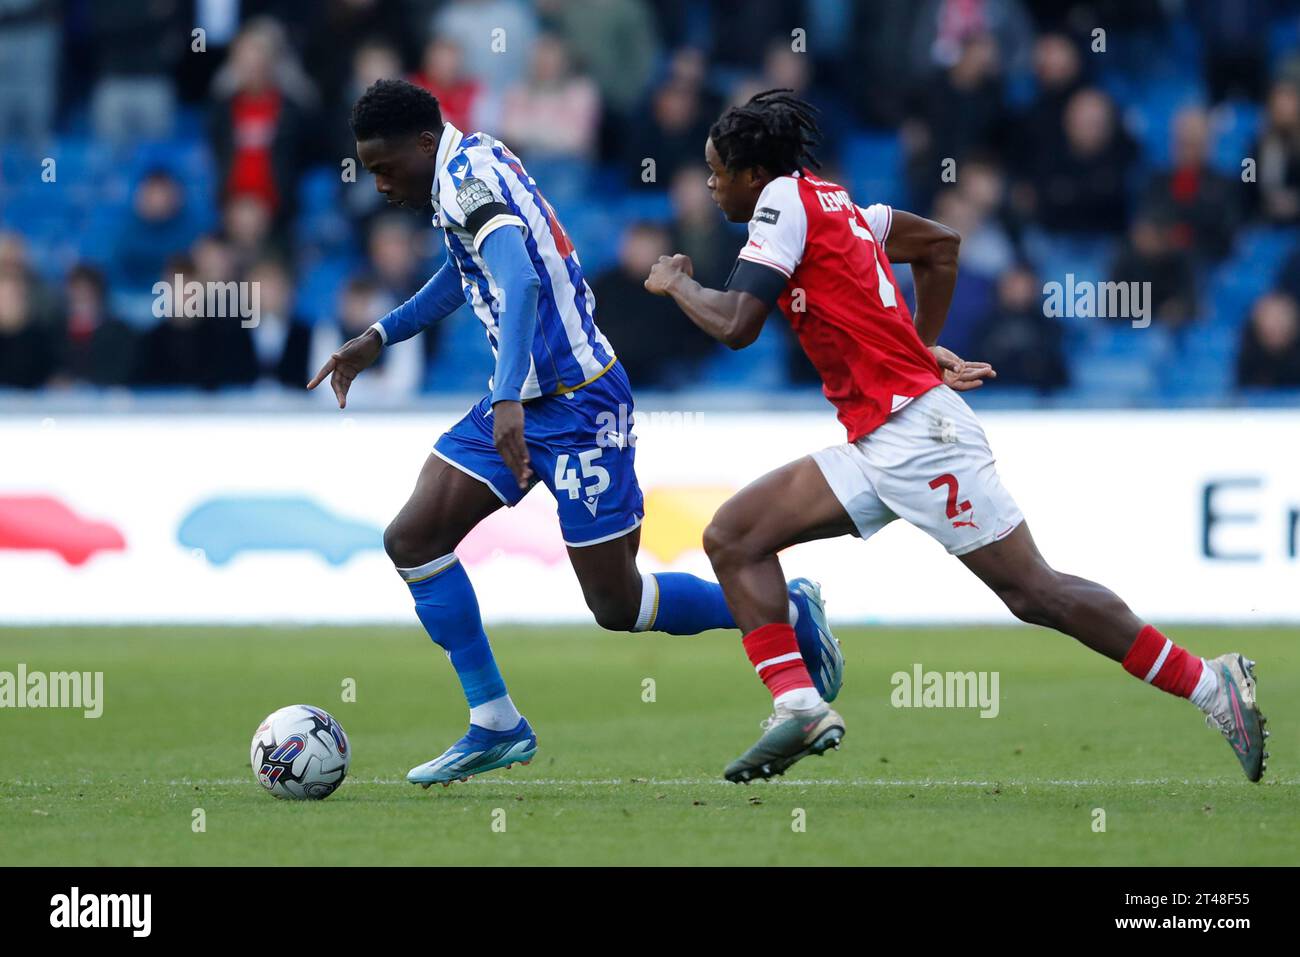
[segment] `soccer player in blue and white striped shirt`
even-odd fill
[[[497,360],[488,395],[437,441],[411,496],[384,534],[385,549],[412,592],[418,616],[434,642],[446,650],[470,705],[470,730],[440,756],[411,770],[407,780],[427,786],[530,760],[536,751],[536,735],[510,699],[485,634],[472,584],[453,551],[470,530],[503,505],[512,506],[540,479],[555,495],[563,537],[588,605],[603,628],[691,635],[708,629],[736,627],[718,584],[680,573],[641,574],[636,565],[644,503],[634,470],[635,446],[609,424],[634,421],[631,388],[612,346],[595,323],[595,302],[575,250],[549,203],[510,149],[485,133],[466,134],[442,120],[436,97],[406,81],[382,80],[368,89],[353,108],[352,123],[359,157],[391,204],[422,211],[432,204],[434,226],[442,229],[449,259],[419,292],[336,352],[309,384],[312,389],[328,376],[342,409],[351,381],[387,347],[409,338],[468,303],[482,323]],[[803,656],[820,692],[829,700],[839,691],[843,658],[826,624],[818,587],[804,578],[790,582],[790,605]]]

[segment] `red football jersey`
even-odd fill
[[[749,241],[739,254],[740,258],[780,271],[788,280],[778,302],[823,382],[824,395],[834,404],[852,442],[871,432],[899,408],[942,382],[939,366],[916,332],[908,306],[898,291],[884,247],[892,219],[892,209],[879,203],[866,209],[855,206],[844,187],[818,179],[806,171],[774,179],[763,189],[748,227]]]

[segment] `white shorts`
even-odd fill
[[[928,533],[954,555],[962,555],[1006,536],[1024,520],[1021,512],[1000,481],[984,431],[966,402],[951,388],[941,385],[913,399],[874,431],[856,442],[832,446],[812,456],[864,540],[898,517]]]

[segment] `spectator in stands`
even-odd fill
[[[1054,32],[1042,35],[1036,40],[1033,50],[1033,69],[1037,92],[1028,109],[1015,119],[1011,132],[1014,149],[1007,158],[1019,176],[1030,177],[1066,150],[1064,117],[1067,104],[1083,84],[1080,52],[1075,42],[1067,34]]]
[[[963,198],[970,203],[979,219],[995,227],[1013,247],[1019,248],[1024,223],[1015,216],[1009,200],[1006,169],[999,161],[994,150],[978,150],[972,152],[962,164],[956,187]]]
[[[140,139],[160,139],[172,134],[177,100],[173,75],[180,60],[190,51],[190,6],[182,0],[154,0],[148,3],[93,3],[87,5],[100,74],[92,96],[91,110],[97,138],[118,145],[129,145]]]
[[[957,231],[962,238],[961,249],[961,271],[991,279],[1010,267],[1015,257],[1015,248],[1001,223],[993,214],[997,207],[990,208],[987,191],[993,187],[979,177],[963,175],[961,187],[950,187],[940,193],[936,200],[934,209],[936,218]]]
[[[287,45],[281,26],[274,20],[259,18],[249,22],[233,45],[229,59],[212,82],[215,101],[209,123],[224,197],[252,194],[265,202],[275,213],[277,224],[284,225],[292,217],[294,192],[304,141],[310,126],[309,116],[316,103],[314,90]]]
[[[972,202],[957,189],[950,187],[937,195],[931,218],[958,231],[962,238],[961,264],[942,335],[942,344],[963,356],[971,354],[973,336],[979,323],[993,302],[997,274],[1012,261],[1012,250],[995,224],[981,218]],[[968,259],[966,246],[968,239],[971,243],[971,252]]]
[[[0,142],[43,142],[52,128],[58,96],[58,77],[60,54],[59,0],[8,0],[0,6]]]
[[[349,280],[340,292],[337,320],[318,323],[313,329],[308,367],[313,372],[321,367],[344,342],[359,335],[396,304],[371,277],[359,275]],[[423,375],[423,355],[421,349],[399,347],[382,351],[376,364],[354,382],[347,396],[348,408],[397,404],[411,399],[420,391]],[[314,393],[322,403],[336,406],[337,400],[331,390],[318,390]]]
[[[601,107],[598,89],[590,77],[574,74],[564,42],[556,34],[542,33],[535,42],[528,75],[519,83],[509,88],[504,97],[501,122],[501,137],[526,159],[547,158],[590,161],[594,159],[598,142]]]
[[[1028,265],[1021,263],[1011,267],[998,277],[996,300],[980,323],[970,351],[970,358],[989,362],[998,373],[998,385],[1030,387],[1044,395],[1069,385],[1069,374],[1064,352],[1064,332],[1059,322],[1044,315],[1041,285],[1037,275]]]
[[[0,388],[36,389],[46,384],[56,370],[56,354],[50,329],[36,322],[32,306],[31,285],[28,276],[19,268],[5,266],[0,268]]]
[[[372,275],[384,294],[398,302],[405,301],[422,287],[431,273],[423,264],[414,221],[409,216],[401,214],[387,214],[377,218],[371,228],[367,244],[369,264]]]
[[[466,74],[489,90],[504,90],[522,80],[527,70],[529,53],[538,32],[537,18],[530,5],[522,0],[448,0],[436,14],[432,23],[432,35],[446,37],[457,43],[464,52]]]
[[[670,183],[670,194],[673,210],[671,250],[691,256],[694,268],[694,277],[707,288],[722,289],[745,240],[745,233],[729,227],[713,201],[707,186],[707,169],[685,167],[677,172]]]
[[[1252,152],[1256,160],[1261,214],[1270,222],[1281,225],[1289,225],[1300,221],[1300,87],[1288,81],[1278,81],[1270,90],[1263,127]]]
[[[1239,225],[1239,181],[1216,172],[1209,166],[1210,124],[1208,113],[1200,107],[1186,107],[1175,116],[1173,134],[1173,165],[1171,170],[1155,174],[1145,188],[1141,207],[1169,222],[1170,240],[1175,248],[1192,254],[1198,262],[1207,264],[1219,261],[1228,254]]]
[[[339,105],[350,107],[352,100],[347,94],[347,86],[354,71],[356,55],[361,46],[384,46],[395,50],[400,64],[408,62],[416,56],[419,33],[413,30],[406,8],[408,4],[389,0],[316,0],[307,7],[299,3],[284,4],[291,12],[284,22],[304,27],[301,45],[304,66],[317,85],[321,102],[330,106]],[[387,75],[400,78],[402,72]]]
[[[1188,250],[1179,246],[1174,238],[1177,234],[1175,224],[1154,214],[1147,213],[1136,217],[1111,267],[1111,279],[1120,282],[1150,283],[1149,306],[1151,318],[1175,329],[1193,320],[1196,315],[1196,284],[1193,257]]]
[[[1018,71],[1026,68],[1033,35],[1033,23],[1018,0],[923,0],[916,13],[916,26],[909,45],[910,59],[920,69],[946,70],[963,58],[965,45],[975,35],[986,35],[994,41],[993,53],[1009,70]]]
[[[806,53],[793,51],[789,35],[775,38],[768,46],[763,65],[762,89],[789,89],[820,111],[818,119],[821,136],[821,155],[834,156],[848,132],[848,125],[851,115],[847,104],[831,90],[816,81],[813,58]]]
[[[148,332],[142,344],[140,362],[136,370],[135,384],[142,386],[199,388],[213,385],[205,367],[206,358],[201,340],[202,319],[187,314],[184,286],[195,274],[194,262],[186,253],[170,257],[161,277],[160,293],[154,304],[155,315],[161,313],[161,322]]]
[[[1015,195],[1027,207],[1021,212],[1037,219],[1048,230],[1080,237],[1098,237],[1123,231],[1128,220],[1126,176],[1137,151],[1133,140],[1117,123],[1114,104],[1106,94],[1095,88],[1083,88],[1070,97],[1063,119],[1064,149],[1056,155],[1040,157],[1039,167],[1033,177],[1020,182]]]
[[[693,371],[703,357],[714,353],[714,343],[688,323],[682,324],[670,299],[645,294],[644,281],[651,267],[661,255],[672,253],[667,230],[658,224],[642,222],[627,227],[621,240],[617,265],[600,274],[592,284],[597,322],[611,342],[635,389],[675,389],[689,382]]]
[[[195,238],[197,231],[194,221],[187,214],[182,186],[168,169],[158,167],[147,171],[137,184],[132,196],[131,210],[121,222],[113,247],[112,272],[114,279],[130,291],[143,291],[151,286],[168,257],[177,251],[187,248]]]
[[[350,112],[351,104],[378,80],[400,78],[403,74],[403,66],[400,51],[395,45],[379,40],[371,40],[358,46],[353,56],[353,67],[339,104],[345,115]]]
[[[86,383],[97,386],[127,386],[134,375],[137,354],[137,333],[132,327],[108,313],[107,286],[103,273],[91,266],[81,264],[72,268],[66,280],[66,297],[60,357],[55,381],[60,384]]]
[[[670,80],[653,92],[649,114],[630,131],[625,146],[623,162],[628,183],[635,188],[662,187],[671,182],[677,171],[685,166],[700,168],[702,164],[703,148],[713,118],[702,113],[699,89],[687,83]],[[647,180],[646,159],[653,160],[653,179]]]
[[[250,332],[256,358],[258,383],[279,386],[292,391],[304,391],[309,377],[308,363],[311,341],[311,326],[294,313],[292,277],[282,260],[269,257],[252,265],[248,273],[249,281],[257,284],[259,292],[259,322]]]
[[[410,81],[427,89],[438,99],[443,119],[462,131],[475,132],[485,125],[478,119],[482,85],[464,73],[464,54],[458,43],[448,37],[435,36],[425,47],[419,69],[409,77]]]
[[[563,41],[582,71],[595,82],[601,103],[622,117],[628,116],[641,101],[651,81],[659,48],[659,28],[645,0],[542,0],[537,4],[543,15]]]
[[[1188,10],[1201,35],[1204,45],[1205,76],[1211,103],[1218,103],[1226,99],[1240,98],[1257,99],[1263,94],[1267,82],[1268,30],[1260,27],[1268,21],[1274,5],[1272,0],[1236,0],[1229,4],[1214,0],[1189,0]]]
[[[352,105],[367,88],[379,79],[401,76],[402,68],[396,47],[377,41],[360,46],[352,60],[352,72],[345,85],[345,91],[341,99],[332,102],[333,118],[330,124],[333,155],[330,159],[330,166],[336,166],[340,160],[334,157],[352,158],[355,162],[355,140],[350,129],[349,118]],[[370,221],[385,208],[384,198],[368,183],[365,188],[348,188],[341,190],[340,199],[355,229],[362,232],[368,229]],[[365,179],[368,175],[358,162],[357,171],[359,179]]]
[[[19,233],[0,230],[0,271],[15,271],[23,276],[27,310],[35,324],[45,330],[53,329],[58,313],[58,295],[50,285],[43,281],[32,266],[28,244],[25,238]]]
[[[752,74],[759,73],[768,43],[776,36],[790,37],[792,28],[802,24],[792,23],[791,0],[714,0],[709,5],[711,15],[709,23],[711,33],[708,57],[712,64],[730,73],[741,71]]]
[[[232,275],[240,275],[251,265],[276,251],[272,238],[272,215],[270,207],[262,196],[251,193],[231,196],[224,205],[222,213],[222,229],[232,257]]]
[[[1300,388],[1300,320],[1295,299],[1284,293],[1270,292],[1259,298],[1253,308],[1250,321],[1243,331],[1237,366],[1237,385],[1244,388]]]
[[[160,293],[155,300],[155,313],[162,312],[162,321],[147,334],[137,375],[139,384],[157,387],[216,389],[229,386],[250,385],[257,379],[257,366],[250,333],[238,316],[216,314],[217,291],[235,281],[233,257],[228,246],[215,236],[205,236],[195,242],[192,255],[173,256],[164,271]]]
[[[912,118],[904,123],[900,132],[907,156],[909,180],[918,203],[927,206],[942,183],[943,161],[952,159],[960,164],[971,150],[995,145],[1002,138],[1005,113],[1002,103],[997,47],[992,37],[985,33],[974,33],[962,43],[960,57],[942,75],[925,83],[916,97]]]
[[[383,295],[395,303],[403,302],[416,293],[436,270],[439,264],[429,262],[421,247],[421,241],[427,238],[427,233],[415,231],[415,222],[406,214],[380,214],[371,225],[367,246],[369,275],[378,285]],[[424,330],[417,339],[426,361],[431,360],[437,352],[446,323],[439,323]]]

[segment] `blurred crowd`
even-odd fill
[[[943,343],[999,368],[999,388],[1012,395],[1165,401],[1300,387],[1300,4],[1286,0],[555,0],[3,0],[0,4],[0,388],[299,389],[332,350],[419,288],[443,258],[440,239],[419,216],[387,210],[363,169],[348,175],[354,149],[346,118],[357,95],[378,78],[404,77],[433,91],[450,123],[500,136],[521,156],[573,236],[597,300],[597,317],[639,389],[675,389],[713,381],[725,387],[812,389],[816,377],[780,322],[743,358],[722,351],[640,283],[660,254],[688,252],[701,282],[722,285],[744,236],[712,207],[702,153],[708,127],[722,109],[768,87],[790,87],[821,110],[823,175],[848,185],[858,203],[885,202],[939,219],[962,233],[961,274]],[[402,402],[422,392],[477,389],[492,366],[486,341],[466,310],[407,346],[389,350],[357,386],[357,401]],[[1117,319],[1045,316],[1044,282],[1078,279],[1150,282],[1150,328]],[[260,295],[258,324],[159,313],[155,282],[257,282]]]

